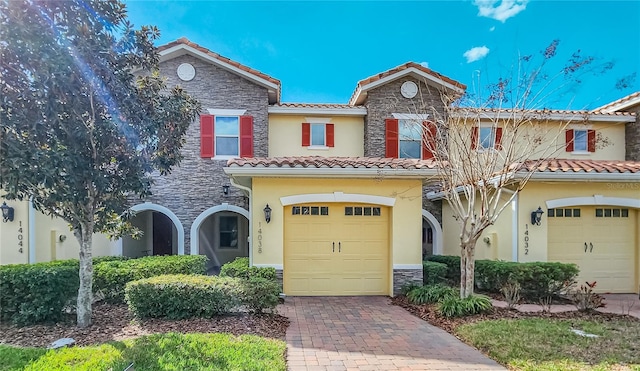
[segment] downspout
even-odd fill
[[[514,198],[511,202],[512,218],[512,262],[518,262],[518,227],[519,193],[514,196]],[[506,188],[503,188],[503,192],[504,191],[513,195],[515,192]]]
[[[247,242],[248,243],[249,259],[249,265],[253,267],[253,253],[251,239],[252,241],[252,234],[253,230],[252,229],[253,225],[252,218],[253,220],[252,209],[252,192],[251,188],[236,183],[234,177],[230,175],[230,184],[235,187],[240,189],[246,192],[249,199],[248,201],[249,215],[249,221],[248,219],[249,224],[248,229],[249,227],[249,234]]]
[[[36,263],[36,248],[35,225],[35,209],[33,203],[33,199],[32,196],[29,200],[28,215],[28,241],[29,239],[28,246],[28,259],[30,265]]]

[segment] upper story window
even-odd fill
[[[201,125],[200,129],[201,141],[201,158],[227,159],[235,157],[253,157],[253,117],[245,115],[201,115],[200,121]]]
[[[565,131],[565,146],[566,152],[580,153],[584,153],[595,152],[596,142],[595,130],[570,129]]]
[[[240,130],[239,125],[239,116],[215,116],[215,156],[239,156],[239,134]]]
[[[486,150],[487,149],[502,149],[501,141],[502,143],[502,128],[498,127],[488,126],[477,126],[472,129],[472,134],[471,143],[472,149]]]
[[[302,146],[305,147],[317,148],[334,147],[334,140],[335,136],[334,131],[334,124],[328,123],[302,123]]]
[[[385,156],[389,158],[412,158],[425,160],[434,158],[434,154],[436,142],[437,128],[433,122],[420,119],[385,119]]]

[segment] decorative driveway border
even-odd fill
[[[506,370],[502,366],[490,359],[474,348],[463,343],[450,334],[412,315],[400,307],[391,305],[387,297],[287,297],[284,304],[279,307],[279,313],[289,318],[291,322],[286,335],[288,369],[292,371],[315,370]]]

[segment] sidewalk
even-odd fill
[[[603,308],[598,308],[597,311],[605,313],[626,314],[640,319],[640,300],[637,294],[603,294],[606,306]],[[535,312],[542,311],[542,306],[535,304],[522,304],[516,306],[516,310],[523,312]],[[550,311],[553,313],[578,310],[574,305],[564,304],[566,305],[552,305]],[[507,307],[507,303],[499,300],[492,300],[494,307]]]

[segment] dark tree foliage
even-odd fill
[[[155,170],[165,175],[180,161],[185,132],[200,110],[200,104],[178,87],[168,89],[157,72],[159,57],[152,43],[160,36],[156,27],[143,27],[137,30],[128,22],[125,5],[117,0],[72,0],[52,1],[30,0],[24,1],[0,0],[0,186],[6,193],[6,198],[30,198],[37,210],[62,218],[68,222],[80,243],[80,289],[78,299],[78,326],[85,327],[91,324],[91,237],[94,232],[104,232],[116,236],[127,230],[126,215],[128,195],[149,195],[151,182],[150,173]]]

